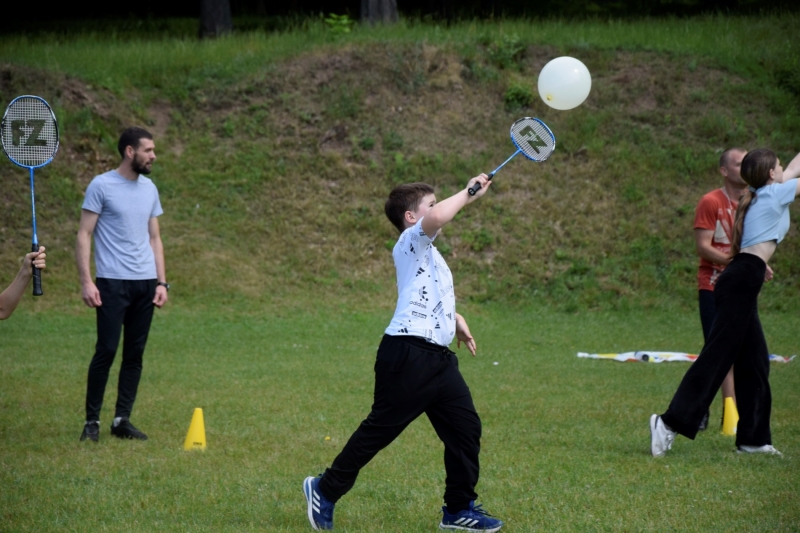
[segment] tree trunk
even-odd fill
[[[397,4],[396,0],[361,0],[361,21],[371,24],[382,23],[387,24],[396,23],[398,19]]]
[[[200,0],[201,4],[200,24],[199,33],[199,38],[212,38],[217,37],[232,31],[232,17],[231,13],[230,0]]]

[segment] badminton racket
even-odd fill
[[[488,175],[489,181],[504,166],[521,152],[528,159],[538,162],[547,160],[555,149],[556,139],[552,132],[544,122],[537,118],[525,117],[513,123],[510,129],[510,137],[517,150],[514,154]],[[474,196],[481,187],[479,182],[468,189],[469,195]]]
[[[39,249],[36,220],[34,182],[34,169],[42,167],[50,163],[58,150],[59,142],[58,125],[54,114],[48,103],[38,96],[24,95],[16,98],[9,104],[0,123],[0,135],[3,151],[14,164],[29,169],[32,217],[32,251],[36,253]],[[41,283],[41,270],[33,266],[33,295],[38,296],[43,294]]]

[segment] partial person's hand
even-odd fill
[[[43,269],[46,268],[46,262],[45,260],[46,256],[45,251],[45,247],[40,246],[38,252],[33,252],[26,254],[25,259],[24,257],[23,267],[26,271],[31,272],[31,267],[34,266],[39,269]]]
[[[491,182],[486,174],[483,173],[478,176],[470,180],[467,186],[467,190],[471,188],[477,183],[481,184],[481,188],[476,192],[474,196],[470,196],[470,202],[484,195],[492,182]]]
[[[102,303],[99,291],[96,286],[93,282],[89,282],[83,285],[82,292],[82,298],[86,305],[91,308],[94,308],[102,306]]]
[[[160,285],[156,287],[154,299],[153,302],[156,307],[160,308],[167,302],[168,298],[168,294],[167,289],[163,286]]]
[[[457,345],[459,349],[461,346],[461,342],[464,342],[466,347],[467,347],[473,356],[475,356],[477,347],[474,339],[470,332],[467,324],[463,317],[459,314],[456,314],[456,336],[458,340]]]
[[[768,281],[772,280],[774,276],[774,272],[773,271],[769,265],[767,265],[766,268],[765,276],[764,281],[768,282]]]

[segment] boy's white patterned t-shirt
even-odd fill
[[[435,247],[432,240],[421,229],[421,219],[414,226],[407,229],[402,233],[393,250],[393,255],[397,276],[398,299],[394,317],[384,333],[395,336],[416,336],[442,346],[449,346],[455,335],[455,298],[452,274],[444,259]]]

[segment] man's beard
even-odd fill
[[[138,155],[135,155],[133,160],[131,164],[132,169],[135,173],[145,175],[149,174],[151,171],[151,167],[148,167],[146,163],[142,163],[139,159]]]

